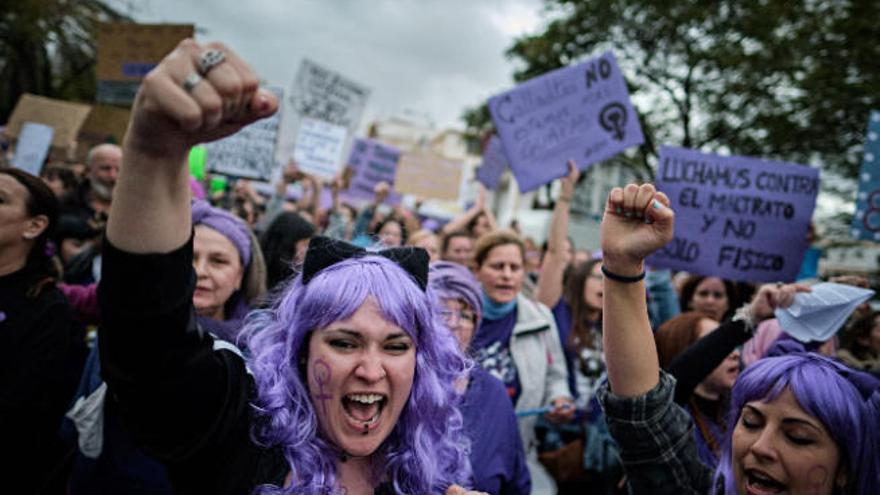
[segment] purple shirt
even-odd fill
[[[470,381],[459,408],[462,414],[466,432],[471,442],[471,451],[469,457],[472,467],[474,482],[473,489],[491,494],[518,495],[530,494],[531,482],[513,408],[503,384],[497,379],[481,368],[475,367],[470,376]]]
[[[512,404],[516,404],[521,391],[521,387],[516,366],[510,353],[509,348],[517,318],[517,309],[515,308],[497,321],[484,318],[470,345],[470,353],[474,360],[487,372],[501,381],[505,386]]]

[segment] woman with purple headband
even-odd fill
[[[370,253],[347,244],[318,237],[311,242],[301,273],[268,309],[249,315],[244,332],[250,354],[247,360],[228,346],[219,347],[196,326],[193,309],[192,228],[185,156],[192,145],[224,137],[278,109],[274,95],[258,88],[256,76],[236,54],[219,44],[201,45],[186,39],[146,77],[135,102],[125,145],[125,160],[107,230],[107,249],[99,295],[104,317],[100,346],[108,393],[141,446],[166,464],[176,493],[275,494],[464,493],[458,485],[469,480],[468,449],[453,383],[465,373],[468,364],[449,332],[438,331],[427,285],[427,255],[423,250],[407,248]]]
[[[531,481],[513,407],[503,383],[476,364],[467,377],[458,382],[459,388],[464,391],[460,406],[466,431],[471,441],[470,461],[474,478],[473,488],[492,494],[527,495],[531,490]],[[457,263],[440,261],[431,264],[429,283],[437,298],[441,316],[445,324],[455,335],[462,350],[466,350],[482,317],[481,287],[469,269]]]
[[[801,352],[763,359],[745,370],[737,380],[731,393],[729,426],[722,445],[719,465],[714,473],[700,463],[691,431],[694,426],[686,412],[673,402],[675,380],[659,368],[644,296],[644,258],[673,238],[673,215],[667,196],[650,185],[628,185],[625,189],[615,188],[610,192],[602,225],[605,285],[603,308],[605,349],[609,381],[599,392],[612,434],[618,442],[633,494],[765,495],[785,493],[791,495],[880,494],[878,451],[880,447],[880,388],[873,378],[819,355]],[[748,319],[748,313],[737,316]]]

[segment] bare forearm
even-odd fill
[[[603,306],[603,330],[604,348],[610,387],[617,396],[635,396],[644,394],[653,388],[659,382],[659,363],[648,318],[644,283],[622,283],[606,278],[604,283]],[[619,272],[609,266],[609,270],[618,274],[631,276],[640,273],[641,267],[628,269],[619,268]]]
[[[569,218],[569,201],[558,200],[554,209],[548,239],[548,248],[541,270],[536,291],[536,298],[541,302],[551,308],[555,306],[563,292],[562,284],[566,261],[564,252]]]
[[[173,159],[158,159],[136,153],[125,147],[122,166],[115,190],[107,227],[107,239],[120,249],[134,253],[150,253],[169,252],[185,243],[191,234],[190,197],[187,168],[182,165],[186,155]]]

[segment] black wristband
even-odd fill
[[[642,281],[646,276],[646,272],[644,271],[640,274],[636,276],[625,276],[614,273],[606,269],[605,265],[603,263],[600,267],[601,271],[606,278],[619,282],[624,283],[636,283]]]

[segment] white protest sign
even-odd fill
[[[54,129],[49,126],[37,123],[29,122],[25,122],[22,126],[19,135],[14,156],[11,163],[14,167],[24,170],[34,175],[39,175],[51,144],[54,134]]]
[[[276,156],[279,162],[285,163],[293,156],[303,119],[308,118],[341,127],[347,132],[340,156],[347,156],[351,145],[352,137],[357,129],[370,92],[368,88],[334,71],[319,65],[305,58],[298,71],[289,94],[281,102],[281,118]]]
[[[300,170],[305,172],[323,177],[332,177],[340,168],[340,160],[346,140],[347,133],[346,128],[310,118],[303,118],[300,124],[299,132],[297,136],[293,155]]]
[[[206,144],[206,162],[209,170],[227,175],[265,181],[270,181],[279,164],[275,159],[275,149],[280,118],[277,113],[271,117],[259,120],[243,128],[236,133],[223,139]],[[283,90],[279,88],[267,88],[281,98]]]

